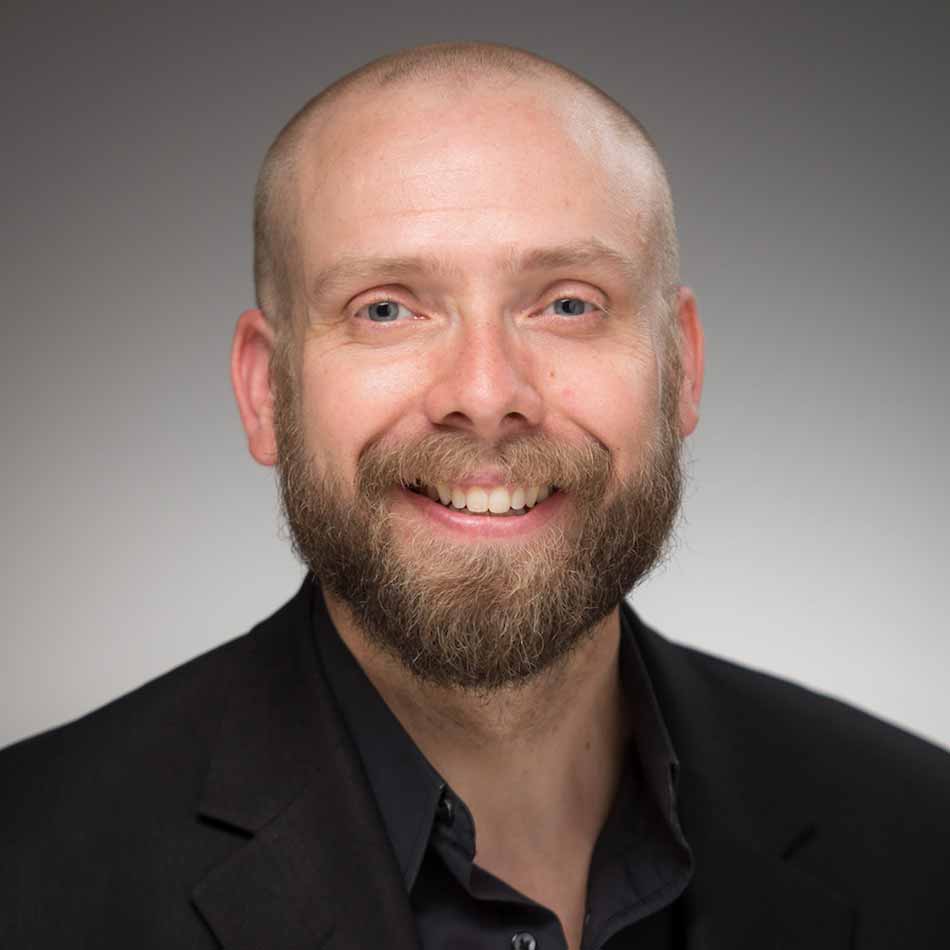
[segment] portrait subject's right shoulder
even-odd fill
[[[49,821],[55,814],[102,802],[108,790],[156,780],[171,768],[181,769],[189,759],[200,756],[212,740],[220,714],[220,699],[226,694],[229,682],[251,646],[251,633],[246,633],[165,673],[73,721],[19,741],[0,752],[0,809],[10,830],[23,829],[35,821]],[[4,841],[9,831],[0,831]]]
[[[169,947],[205,948],[219,945],[193,904],[193,894],[217,869],[227,865],[248,841],[247,815],[239,808],[250,799],[279,810],[272,793],[293,797],[312,772],[303,770],[314,707],[320,703],[322,679],[316,673],[309,618],[310,596],[306,585],[296,597],[250,631],[182,665],[76,721],[25,740],[0,753],[0,946],[50,948],[70,942],[89,947],[131,945],[147,950]],[[304,737],[288,751],[287,735]],[[279,771],[288,762],[291,774]]]
[[[76,720],[22,740],[0,751],[0,849],[7,853],[21,846],[35,847],[45,837],[61,845],[85,836],[87,828],[115,826],[132,802],[157,814],[179,809],[193,814],[196,791],[202,782],[233,684],[250,668],[268,662],[267,655],[287,649],[287,612],[297,598],[246,632],[190,660]]]

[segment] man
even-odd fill
[[[679,283],[671,198],[661,162],[641,126],[603,93],[560,67],[518,50],[477,44],[419,48],[371,63],[311,100],[279,134],[261,170],[254,214],[258,308],[242,314],[235,334],[231,374],[252,457],[278,469],[284,512],[309,577],[295,599],[252,631],[78,722],[4,752],[0,941],[6,946],[301,948],[329,947],[702,948],[943,946],[950,928],[944,904],[950,765],[945,753],[830,700],[669,643],[643,625],[622,599],[662,554],[681,498],[680,441],[696,427],[703,369],[703,338],[693,294]]]

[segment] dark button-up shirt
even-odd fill
[[[321,598],[316,598],[315,634],[318,650],[330,687],[362,761],[409,896],[423,949],[450,948],[459,950],[566,950],[566,939],[554,912],[527,897],[476,864],[476,827],[468,807],[435,770],[397,720],[333,627]],[[677,762],[624,605],[621,614],[620,673],[635,721],[618,793],[596,843],[591,862],[582,950],[668,950],[678,945],[674,904],[692,876],[692,856],[680,828],[675,809]]]

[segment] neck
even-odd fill
[[[393,658],[373,647],[343,603],[325,592],[329,612],[342,638],[397,718],[427,758],[472,811],[478,833],[478,863],[513,883],[543,856],[549,868],[572,860],[586,874],[593,846],[609,810],[620,777],[628,727],[619,673],[619,607],[593,628],[583,642],[563,663],[522,685],[501,689],[487,696],[423,683]]]

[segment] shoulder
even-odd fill
[[[176,876],[197,880],[202,859],[195,842],[193,797],[217,723],[212,697],[221,693],[235,658],[246,649],[244,637],[180,667],[76,721],[22,741],[0,752],[0,923],[0,940],[13,946],[53,947],[78,939],[81,945],[111,945],[115,906],[123,906],[138,946],[203,946],[199,932],[194,943],[183,936],[196,929],[190,921],[182,922],[180,907],[170,898]],[[150,894],[148,902],[137,901],[135,894]]]
[[[299,631],[288,615],[299,596],[274,615],[242,635],[186,663],[73,722],[16,743],[0,753],[0,905],[0,935],[28,933],[36,946],[51,946],[69,937],[68,927],[120,926],[109,909],[124,905],[137,919],[125,923],[143,937],[140,946],[204,946],[204,936],[180,890],[201,879],[209,867],[226,858],[235,848],[234,835],[197,819],[197,806],[232,692],[256,670],[293,665]],[[43,906],[57,908],[55,916],[42,913]]]
[[[158,771],[182,767],[188,759],[200,754],[212,738],[220,709],[213,698],[224,694],[235,669],[250,647],[251,634],[245,634],[162,675],[74,721],[23,740],[0,752],[0,764],[4,777],[0,797],[4,813],[22,814],[26,810],[50,816],[65,799],[84,800],[89,794],[99,800],[109,787],[139,781],[146,785]]]
[[[631,609],[627,613],[664,714],[672,728],[688,742],[693,730],[698,730],[705,742],[714,737],[728,749],[755,746],[767,760],[780,757],[784,761],[793,750],[804,762],[834,759],[845,765],[880,764],[882,758],[930,769],[935,775],[950,778],[950,753],[939,747],[850,704],[774,674],[763,672],[691,647],[675,643],[644,623]]]
[[[120,697],[71,722],[20,741],[0,751],[0,760],[5,780],[0,786],[0,803],[9,804],[7,797],[35,778],[68,777],[74,794],[78,791],[76,783],[89,782],[99,791],[113,779],[133,780],[137,773],[181,764],[190,757],[202,758],[214,739],[224,708],[224,702],[234,680],[251,666],[284,661],[295,637],[301,598],[300,594],[248,631],[180,665]],[[31,807],[42,807],[42,787],[30,785]]]
[[[818,767],[828,779],[852,777],[871,769],[881,783],[896,772],[906,778],[925,779],[924,785],[950,792],[950,754],[938,746],[855,706],[781,677],[753,669],[689,647],[674,644],[649,631],[659,644],[653,653],[662,652],[666,693],[678,692],[677,701],[708,717],[721,742],[736,750],[754,747],[761,755],[760,763],[795,761],[799,770],[808,776]],[[691,696],[686,698],[669,683],[670,673],[689,684]]]
[[[761,850],[818,880],[859,910],[859,919],[882,935],[933,930],[938,916],[950,927],[942,908],[946,853],[950,848],[950,755],[947,751],[853,706],[783,679],[673,643],[641,624],[637,636],[682,768],[681,791],[700,786],[705,796],[698,821],[716,820]],[[871,941],[860,945],[898,945]]]
[[[194,822],[195,804],[222,713],[222,698],[254,639],[246,634],[167,673],[82,718],[20,742],[0,752],[0,850],[6,857],[0,864],[0,887],[14,908],[41,898],[59,909],[62,921],[86,919],[107,893],[153,892],[158,907],[171,879],[169,869],[176,864],[185,877],[199,875],[200,838],[207,833]],[[54,918],[29,927],[58,927]],[[35,920],[28,903],[18,912]]]

